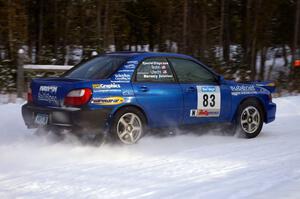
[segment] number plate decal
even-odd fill
[[[190,116],[193,117],[219,117],[220,113],[221,106],[221,102],[220,87],[218,86],[197,86],[197,109],[192,109],[190,112]]]
[[[46,114],[40,114],[38,113],[35,118],[35,124],[44,126],[45,125],[48,123],[48,115]]]

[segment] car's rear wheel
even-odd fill
[[[259,135],[262,129],[263,125],[263,113],[261,105],[255,100],[253,99],[249,99],[242,103],[239,107],[237,116],[236,121],[236,129],[238,136],[246,138],[253,138]]]
[[[113,120],[111,128],[111,133],[114,141],[124,144],[134,144],[138,142],[143,136],[145,132],[146,126],[146,120],[144,114],[136,108],[132,107],[125,107],[116,113],[113,119]]]

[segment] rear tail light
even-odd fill
[[[32,93],[31,87],[30,89],[29,87],[27,94],[27,102],[33,102]]]
[[[87,88],[82,88],[84,89],[79,89],[70,91],[67,95],[64,100],[64,104],[68,106],[78,106],[86,104],[90,99],[92,95],[92,93],[91,89]]]

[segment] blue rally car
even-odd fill
[[[265,82],[239,83],[225,79],[194,58],[186,55],[169,53],[132,52],[117,52],[104,54],[91,59],[74,67],[58,78],[33,79],[28,94],[28,101],[22,108],[22,115],[28,128],[36,128],[50,130],[67,128],[81,133],[88,132],[98,133],[107,132],[115,141],[126,144],[133,144],[142,138],[148,128],[174,127],[185,125],[196,125],[208,123],[232,123],[236,132],[242,137],[251,138],[256,137],[260,132],[264,123],[272,122],[275,118],[276,106],[272,101],[271,93],[274,89],[273,84]]]

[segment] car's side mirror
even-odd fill
[[[224,84],[225,80],[223,76],[218,76],[219,84]]]

